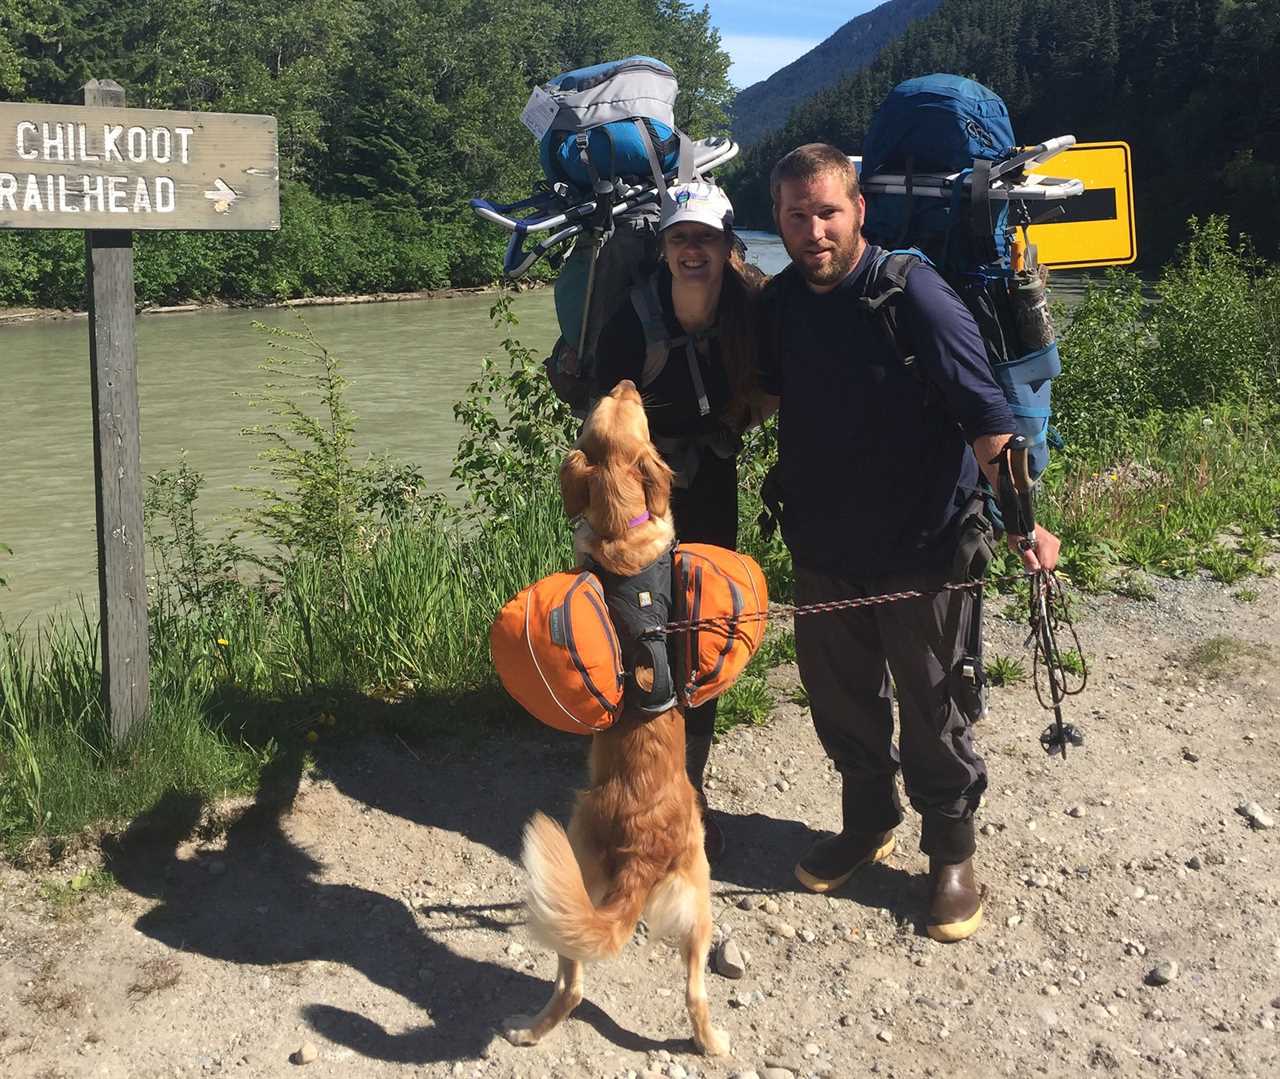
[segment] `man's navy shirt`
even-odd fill
[[[980,436],[1013,432],[1014,420],[1002,392],[992,376],[977,326],[961,300],[930,265],[919,265],[910,272],[904,294],[896,300],[899,332],[915,355],[916,373],[905,367],[878,318],[858,308],[867,273],[881,249],[868,245],[855,269],[832,292],[814,294],[794,270],[788,271],[773,311],[781,325],[765,330],[761,382],[766,391],[780,396],[779,468],[784,498],[784,537],[797,566],[857,580],[886,573],[948,567],[954,554],[956,519],[978,485],[979,469],[968,444]]]

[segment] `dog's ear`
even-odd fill
[[[566,516],[575,517],[585,512],[588,507],[590,498],[589,484],[595,469],[589,462],[582,450],[574,449],[564,459],[559,470],[559,481],[562,500]]]
[[[646,507],[652,516],[663,517],[669,510],[673,474],[670,468],[656,451],[651,450],[640,458],[638,465],[645,494]]]
[[[628,516],[625,507],[632,502],[636,493],[634,477],[626,467],[618,465],[615,459],[611,458],[593,470],[591,481],[592,524],[596,531],[603,537],[617,537],[626,533]]]

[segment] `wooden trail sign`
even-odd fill
[[[121,743],[149,709],[149,649],[135,325],[132,232],[138,229],[207,230],[272,230],[280,228],[276,120],[268,116],[125,109],[125,91],[115,82],[94,80],[84,86],[84,106],[0,103],[0,228],[85,229],[92,392],[103,697],[114,740]]]
[[[91,105],[86,94],[86,106],[0,103],[0,227],[82,229],[269,230],[279,228],[277,124],[271,116],[128,109]]]

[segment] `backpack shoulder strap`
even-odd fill
[[[631,302],[641,323],[645,339],[646,353],[640,386],[642,390],[649,385],[660,375],[666,364],[671,346],[671,342],[663,314],[658,288],[658,274],[653,274],[645,281],[633,287],[630,291]]]
[[[910,273],[921,264],[933,265],[925,254],[914,247],[881,252],[869,270],[862,294],[857,301],[859,308],[879,320],[903,365],[914,371],[915,356],[913,348],[898,329],[897,302],[904,293]]]
[[[859,301],[860,306],[869,311],[878,311],[884,304],[893,302],[904,292],[909,274],[920,264],[932,265],[928,257],[915,247],[881,252],[871,267]]]

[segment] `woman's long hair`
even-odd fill
[[[756,300],[766,281],[765,274],[742,258],[744,249],[730,228],[725,234],[729,246],[729,257],[724,271],[717,315],[720,341],[720,352],[730,388],[730,400],[726,413],[726,420],[735,431],[744,431],[750,422],[752,402],[757,385],[759,365],[759,332],[757,322]]]

